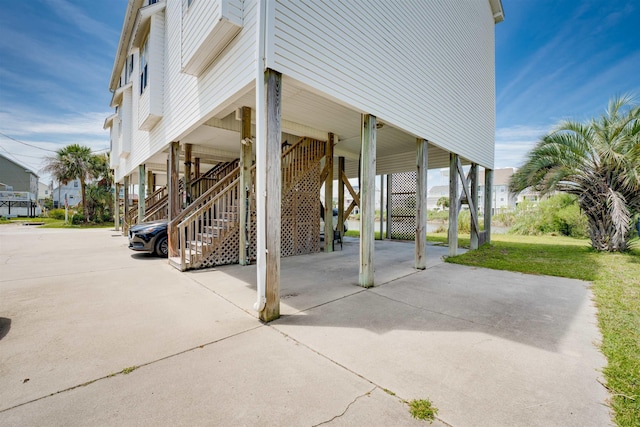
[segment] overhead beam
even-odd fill
[[[374,286],[374,239],[375,235],[374,224],[375,196],[376,150],[376,117],[369,114],[363,114],[361,118],[361,177],[362,179],[360,191],[360,247],[359,284],[366,288]]]

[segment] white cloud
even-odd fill
[[[541,126],[533,126],[518,125],[514,126],[496,129],[495,158],[495,168],[514,167],[519,167],[524,161],[528,152],[532,149],[541,136],[547,133],[551,130],[552,126],[543,127]]]

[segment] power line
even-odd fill
[[[12,159],[22,165],[22,164],[26,163],[25,161],[21,161],[17,159],[14,155],[5,149],[4,147],[0,146],[0,148],[6,152]],[[34,166],[28,165],[26,165],[32,167]],[[39,168],[35,168],[33,169],[37,169]]]
[[[16,139],[12,137],[1,132],[0,131],[0,135],[1,135],[5,137],[21,144],[28,146],[45,151],[56,153],[57,151],[43,148],[30,144],[24,142]]]
[[[5,134],[1,132],[0,131],[0,135],[1,135],[11,140],[27,146],[49,152],[57,153],[57,151],[43,148],[24,142]],[[92,153],[97,153],[103,151],[108,151],[111,149],[109,148],[102,148],[104,149],[95,150],[91,150]]]
[[[4,147],[0,146],[4,151],[11,155],[15,156],[32,158],[37,159],[43,159],[43,157],[41,156],[33,156],[22,154],[8,152]]]

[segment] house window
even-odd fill
[[[78,186],[78,181],[74,181],[74,187],[77,188]]]
[[[142,45],[140,53],[140,94],[142,94],[147,87],[148,79],[148,36]]]
[[[194,0],[187,0],[187,8],[191,6]]]
[[[129,83],[131,76],[133,73],[133,66],[134,66],[133,62],[134,58],[133,59],[133,54],[132,54],[127,57],[127,59],[125,69],[125,84]]]

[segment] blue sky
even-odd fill
[[[537,139],[561,119],[572,118],[583,120],[601,113],[612,96],[627,93],[640,97],[640,36],[637,30],[640,23],[640,3],[636,0],[503,0],[506,20],[496,26],[496,168],[518,166]],[[87,0],[0,0],[0,152],[39,173],[43,165],[43,157],[70,143],[85,144],[98,151],[109,147],[109,134],[101,128],[105,118],[112,113],[108,85],[126,6],[126,0],[91,1]],[[442,183],[437,172],[431,172],[430,186]],[[50,177],[40,174],[47,184]],[[36,147],[21,144],[11,138]]]

